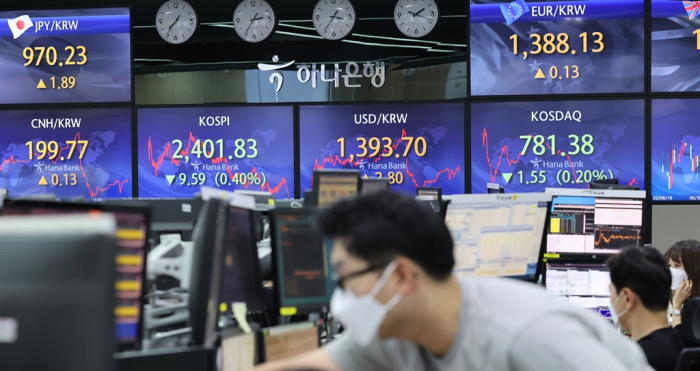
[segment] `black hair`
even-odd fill
[[[349,199],[338,202],[320,216],[319,223],[323,234],[329,237],[347,239],[347,248],[348,252],[373,264],[380,264],[400,256],[405,256],[420,266],[434,279],[443,280],[450,276],[454,266],[453,241],[449,231],[439,214],[409,196],[387,191],[382,191],[353,199]]]
[[[628,288],[640,297],[642,304],[651,311],[665,311],[671,298],[671,274],[667,261],[659,251],[651,247],[631,247],[622,250],[618,255],[612,257],[607,261],[607,265],[610,270],[611,281],[618,293],[624,288]]]

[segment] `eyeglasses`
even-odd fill
[[[363,270],[355,272],[348,274],[343,277],[341,277],[335,272],[331,275],[331,279],[335,282],[337,287],[339,287],[344,290],[345,288],[345,282],[350,279],[384,268],[390,264],[392,260],[384,262],[370,265],[369,267]]]

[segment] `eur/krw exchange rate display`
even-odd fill
[[[700,181],[699,177],[700,153],[700,128],[697,117],[700,112],[700,99],[686,99],[662,100],[652,100],[652,141],[651,145],[652,157],[652,193],[652,201],[700,201]]]
[[[97,9],[10,11],[0,12],[0,80],[5,88],[0,89],[0,104],[124,102],[132,102],[132,91],[130,21],[129,8],[101,8]]]
[[[439,104],[300,106],[301,191],[311,190],[313,173],[317,169],[359,169],[362,177],[389,178],[391,189],[416,195],[416,187],[442,187],[443,194],[463,194],[465,189],[464,166],[464,103],[445,103]]]
[[[548,187],[559,188],[587,188],[589,183],[599,179],[618,178],[621,185],[630,185],[644,187],[644,102],[640,100],[610,100],[604,101],[517,102],[503,103],[473,103],[471,109],[471,129],[472,193],[487,193],[486,183],[497,183],[504,187],[507,193],[540,192]]]
[[[215,187],[230,191],[238,189],[270,192],[278,198],[294,198],[294,177],[293,106],[258,106],[251,107],[146,108],[138,110],[138,180],[139,198],[190,198],[200,191],[201,186]]]
[[[700,76],[698,72],[700,68],[700,1],[661,0],[652,0],[651,45],[652,92],[669,92],[700,91]]]
[[[501,95],[607,93],[642,92],[644,88],[644,0],[533,1],[471,0],[470,6],[471,90],[473,95]]]
[[[0,120],[3,129],[0,138],[0,188],[9,190],[11,198],[53,193],[59,199],[83,196],[88,200],[99,201],[105,198],[132,198],[131,119],[131,109],[85,109],[74,110],[0,111]]]

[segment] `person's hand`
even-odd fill
[[[673,309],[681,310],[683,303],[689,299],[691,295],[692,289],[692,282],[688,279],[684,279],[679,288],[677,289],[673,298]]]

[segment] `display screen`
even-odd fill
[[[6,88],[0,90],[0,104],[26,104],[106,102],[132,102],[132,86],[131,29],[129,8],[100,8],[96,9],[33,10],[0,12],[0,79]]]
[[[472,193],[488,193],[487,183],[497,183],[504,187],[506,193],[521,192],[541,192],[547,187],[588,188],[588,183],[604,179],[619,179],[619,184],[644,187],[644,102],[640,100],[611,100],[605,101],[516,102],[504,103],[473,103],[471,125]]]
[[[609,270],[605,264],[548,264],[545,275],[546,288],[548,292],[554,295],[566,297],[567,300],[573,304],[596,311],[601,317],[610,317],[610,296],[609,285],[611,281]]]
[[[642,92],[644,87],[644,0],[536,1],[470,0],[471,91],[473,95],[509,95],[607,93]]]
[[[89,200],[100,201],[106,198],[132,198],[132,182],[131,133],[132,109],[84,109],[73,110],[0,111],[3,133],[0,137],[0,188],[7,189],[11,198],[16,198],[44,194],[54,194],[59,200],[74,197],[84,197]]]
[[[698,151],[700,147],[700,129],[697,118],[700,113],[700,99],[652,100],[652,117],[651,154],[652,162],[651,172],[652,192],[652,201],[700,201],[700,183],[698,166],[700,165],[700,159]]]
[[[300,106],[300,135],[301,185],[302,191],[311,189],[314,169],[359,169],[362,177],[389,178],[391,190],[416,194],[416,187],[442,187],[444,194],[464,194],[464,106],[461,102],[440,104],[382,105]]]
[[[270,192],[278,198],[294,198],[294,153],[293,106],[258,106],[253,107],[146,108],[138,110],[138,186],[140,198],[190,198],[200,191],[201,186],[215,187],[226,190],[241,189]]]
[[[683,92],[700,90],[700,75],[697,70],[700,66],[700,2],[696,1],[662,0],[652,0],[651,25],[651,58],[652,92]]]

